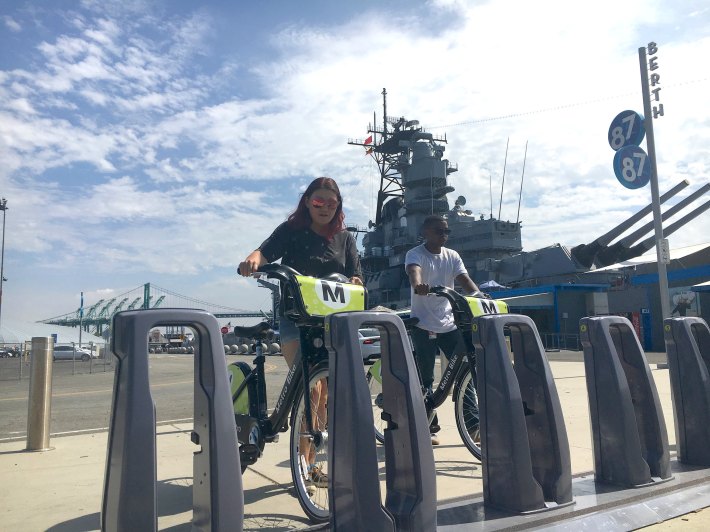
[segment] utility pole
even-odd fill
[[[1,324],[2,297],[3,291],[3,284],[5,280],[4,275],[4,253],[5,231],[5,217],[7,208],[7,200],[3,197],[0,201],[0,209],[3,213],[2,236],[2,247],[0,253],[0,326]]]

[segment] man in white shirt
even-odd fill
[[[461,334],[455,326],[452,309],[446,298],[428,295],[431,286],[445,286],[453,289],[456,281],[468,293],[480,291],[467,272],[460,256],[455,250],[444,247],[450,232],[447,221],[441,216],[431,215],[424,220],[421,231],[425,240],[423,244],[411,249],[406,255],[405,266],[412,289],[411,316],[419,319],[418,323],[412,330],[411,335],[423,387],[431,392],[434,379],[434,368],[439,348],[447,358],[463,346]],[[430,428],[433,445],[438,445],[439,441],[435,434],[439,429],[436,418]]]

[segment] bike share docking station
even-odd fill
[[[702,319],[693,317],[664,319],[664,335],[668,361],[675,421],[676,444],[678,461],[689,465],[710,466],[710,330],[707,323]]]
[[[194,356],[194,425],[192,441],[201,448],[193,454],[193,530],[218,530],[241,531],[243,524],[243,491],[232,403],[219,325],[215,317],[205,311],[181,309],[151,309],[119,312],[114,316],[111,351],[117,356],[108,443],[101,516],[101,531],[157,530],[157,478],[155,405],[150,392],[148,353],[148,335],[153,326],[182,325],[195,329],[198,344]]]
[[[628,488],[637,488],[671,480],[670,454],[666,427],[657,391],[645,356],[631,323],[625,318],[613,316],[584,318],[580,320],[580,333],[584,354],[586,380],[589,399],[596,481]]]
[[[403,322],[394,314],[370,311],[332,314],[325,319],[325,343],[328,348],[330,369],[328,423],[330,436],[328,454],[330,458],[329,472],[330,530],[427,531],[435,530],[437,517],[435,464],[421,387]],[[364,326],[380,329],[383,390],[383,416],[388,426],[384,429],[385,444],[386,495],[384,508],[381,503],[378,463],[371,399],[364,372],[357,331]]]
[[[670,461],[667,435],[654,382],[644,354],[628,319],[607,316],[581,319],[581,324],[593,443],[595,474],[568,479],[569,462],[563,422],[555,403],[556,391],[546,386],[551,376],[532,322],[520,315],[483,316],[474,321],[473,339],[476,343],[483,458],[483,498],[439,505],[437,519],[439,531],[517,529],[575,530],[632,530],[669,519],[710,505],[710,479],[707,462],[710,446],[710,377],[710,331],[705,322],[694,317],[665,320],[664,325],[678,436],[678,460]],[[515,364],[511,369],[503,340],[504,329],[508,328]],[[549,512],[525,511],[542,503],[559,509]],[[535,420],[545,402],[549,421]],[[547,499],[553,497],[556,489],[557,498],[551,506]],[[521,318],[529,324],[514,323]],[[517,435],[522,442],[510,441]],[[574,504],[564,503],[574,497]]]
[[[452,505],[437,510],[435,468],[420,384],[403,324],[399,318],[389,313],[359,312],[332,315],[326,318],[325,341],[330,353],[329,452],[331,530],[427,530],[454,528],[467,524],[489,527],[494,523],[485,521],[503,514],[520,516],[573,505],[570,454],[564,422],[553,378],[535,325],[529,317],[511,314],[484,316],[474,321],[473,335],[480,378],[479,399],[483,460],[484,505],[482,509],[475,504]],[[363,371],[359,345],[355,339],[358,329],[367,326],[381,329],[383,411],[382,416],[389,426],[384,430],[387,492],[384,509],[381,504],[371,399]],[[505,329],[511,331],[515,368],[511,362],[504,334]]]
[[[476,351],[483,475],[483,492],[485,505],[512,513],[522,514],[543,511],[573,504],[570,451],[560,403],[551,371],[536,327],[529,317],[515,314],[484,315],[473,322],[473,341]],[[505,329],[510,331],[514,365],[511,361],[505,339]]]

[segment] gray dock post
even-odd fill
[[[329,350],[330,392],[328,411],[329,435],[329,475],[330,525],[332,530],[390,530],[420,532],[436,530],[436,483],[434,458],[420,383],[403,323],[399,317],[389,313],[371,312],[346,312],[327,316],[325,324],[325,343]],[[384,509],[381,504],[376,445],[371,399],[365,376],[357,331],[363,327],[377,327],[380,331],[382,359],[383,418],[388,420],[385,436],[386,499]]]
[[[476,355],[482,455],[484,504],[513,513],[523,513],[543,511],[573,504],[570,454],[568,440],[560,403],[553,377],[535,324],[529,317],[515,314],[485,315],[474,320],[472,334]],[[514,361],[512,365],[505,338],[505,329],[510,331]]]
[[[152,327],[170,325],[186,325],[195,330],[198,343],[194,357],[195,381],[193,442],[201,448],[193,454],[193,530],[243,530],[243,494],[235,424],[220,329],[214,316],[203,311],[182,309],[151,309],[120,312],[113,319],[112,353],[117,357],[101,516],[101,531],[157,530],[156,445],[155,407],[150,391],[148,360],[148,335]]]
[[[31,346],[32,352],[31,360],[27,428],[27,451],[44,451],[51,450],[50,443],[50,430],[52,387],[53,337],[33,337]],[[22,358],[19,365],[22,366]]]
[[[695,317],[679,317],[664,320],[664,336],[668,360],[675,424],[677,455],[679,461],[689,465],[710,466],[710,329],[703,319]]]
[[[627,487],[639,487],[671,479],[670,456],[666,427],[656,387],[645,356],[631,323],[625,318],[613,316],[581,318],[580,323],[580,336],[584,352],[586,380],[589,399],[596,481]]]

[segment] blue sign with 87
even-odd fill
[[[626,146],[639,146],[645,135],[644,118],[636,112],[631,110],[625,110],[618,114],[611,123],[608,133],[608,142],[612,149],[616,151]]]
[[[627,188],[631,189],[635,189],[643,187],[649,182],[651,173],[650,162],[646,153],[642,148],[633,145],[629,145],[618,150],[615,154],[613,164],[615,174],[620,183]]]

